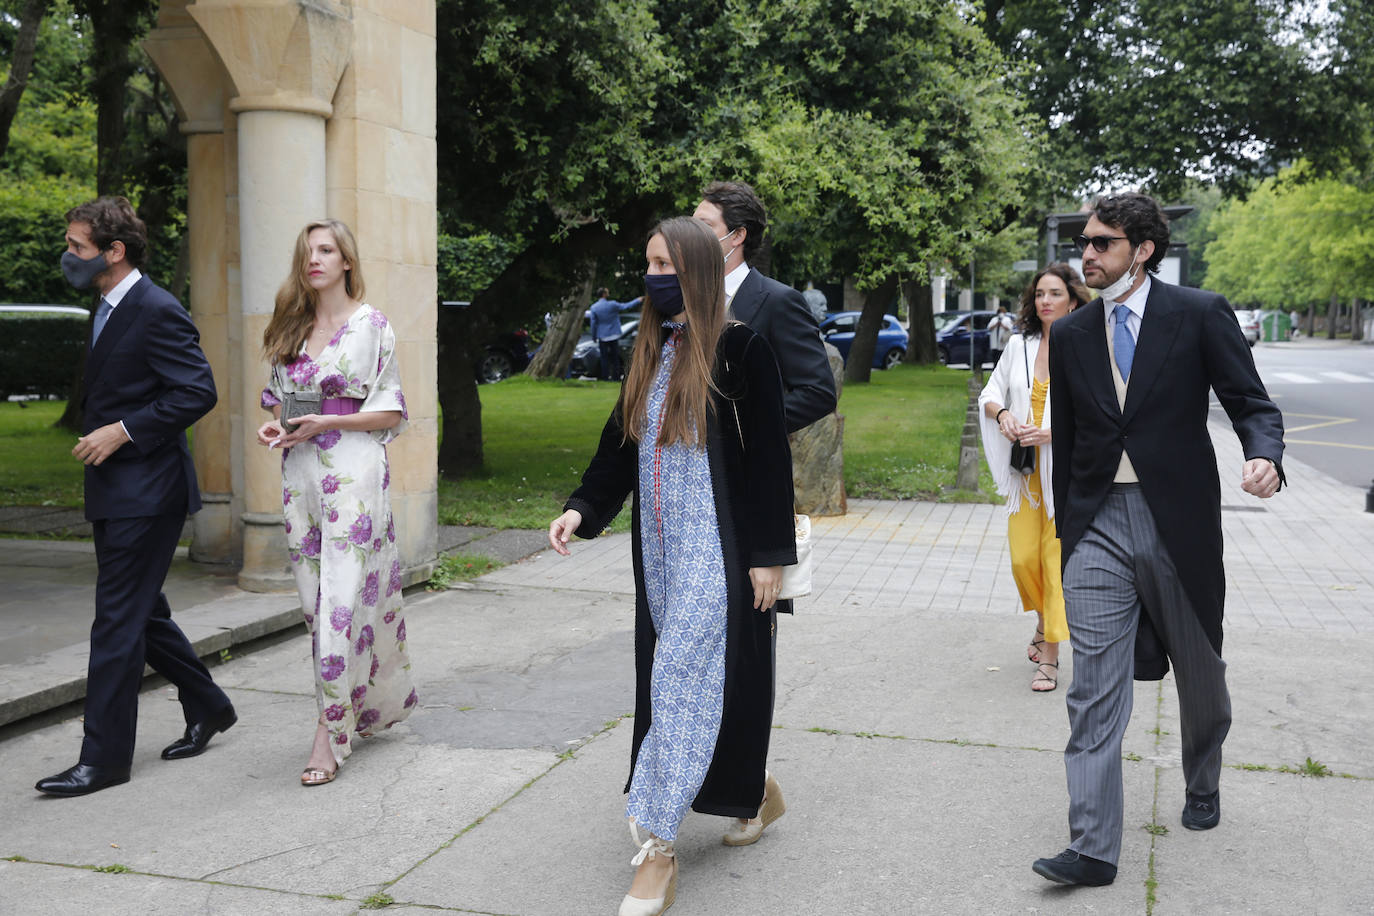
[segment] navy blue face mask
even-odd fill
[[[649,274],[644,277],[645,288],[650,302],[654,309],[666,318],[670,318],[684,311],[683,294],[677,274]]]

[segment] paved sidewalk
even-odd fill
[[[753,848],[720,846],[721,819],[690,815],[678,840],[683,872],[672,914],[1139,913],[1374,913],[1374,718],[1367,685],[1374,666],[1374,515],[1363,514],[1363,494],[1290,461],[1290,489],[1263,503],[1239,491],[1240,455],[1230,432],[1217,435],[1228,549],[1227,657],[1236,718],[1227,746],[1222,825],[1201,835],[1178,826],[1183,794],[1173,681],[1138,685],[1125,747],[1126,833],[1118,882],[1104,889],[1058,889],[1029,872],[1030,861],[1066,846],[1063,689],[1073,672],[1068,652],[1058,692],[1033,696],[1024,649],[1034,623],[1016,610],[1000,507],[856,501],[845,518],[817,520],[818,591],[780,624],[777,708],[770,761],[790,808]],[[612,913],[629,883],[631,846],[622,818],[632,702],[632,617],[628,535],[576,543],[572,559],[545,552],[458,589],[408,597],[407,626],[422,706],[407,722],[361,746],[333,784],[308,791],[298,785],[315,715],[308,637],[297,636],[214,669],[240,711],[240,723],[193,761],[161,762],[157,750],[181,730],[179,709],[167,687],[144,692],[133,782],[83,799],[49,799],[32,792],[33,780],[71,764],[80,740],[79,720],[0,733],[1,913],[222,914],[344,914],[392,901],[387,912],[446,912],[549,916]],[[1337,776],[1301,775],[1307,760]]]

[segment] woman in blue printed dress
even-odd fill
[[[749,845],[784,809],[781,791],[765,769],[773,700],[773,646],[782,565],[796,563],[791,468],[779,371],[768,344],[744,325],[726,321],[720,243],[703,223],[686,217],[667,220],[653,230],[647,246],[646,294],[661,326],[644,320],[620,399],[603,431],[598,452],[549,533],[552,547],[565,556],[570,535],[591,538],[603,531],[632,492],[636,586],[636,708],[627,815],[639,843],[639,828],[649,833],[632,861],[637,871],[619,916],[656,916],[675,899],[678,869],[674,840],[687,809],[734,818],[723,840],[728,845]]]
[[[297,240],[291,273],[277,295],[275,311],[264,334],[264,349],[273,369],[261,403],[274,417],[257,430],[260,444],[282,450],[283,506],[287,546],[303,609],[312,634],[314,670],[319,716],[311,753],[300,782],[308,787],[332,782],[357,736],[367,737],[406,718],[415,705],[402,611],[402,578],[389,499],[390,475],[385,446],[405,427],[406,410],[395,353],[397,338],[384,315],[363,302],[364,288],[353,234],[338,220],[324,220],[307,225]],[[282,405],[289,395],[317,398],[319,406],[290,424],[281,422]]]

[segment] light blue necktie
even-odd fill
[[[1132,366],[1135,347],[1135,341],[1130,332],[1127,322],[1127,318],[1131,313],[1129,308],[1124,304],[1117,304],[1114,309],[1115,329],[1114,327],[1113,345],[1115,360],[1123,379],[1128,381]]]
[[[102,296],[94,321],[91,345],[93,349],[105,325],[112,310],[112,305]]]

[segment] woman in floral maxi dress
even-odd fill
[[[688,809],[738,819],[722,839],[728,846],[746,845],[785,810],[777,782],[765,770],[774,689],[773,640],[782,565],[796,563],[791,468],[779,371],[766,341],[741,323],[725,321],[721,251],[715,235],[696,219],[678,218],[659,224],[647,244],[647,300],[658,315],[645,318],[622,396],[604,429],[597,453],[549,534],[552,548],[565,555],[570,534],[595,538],[617,514],[627,494],[634,494],[636,710],[626,813],[634,827],[650,834],[631,863],[639,869],[619,909],[620,916],[656,916],[673,904],[677,880],[676,834]],[[743,827],[757,817],[753,831]]]
[[[261,404],[275,416],[258,430],[259,443],[282,450],[283,506],[288,550],[303,609],[311,631],[319,720],[311,756],[301,779],[304,786],[332,782],[356,739],[404,720],[416,703],[406,649],[406,628],[402,612],[402,580],[389,497],[390,474],[385,445],[405,428],[406,409],[395,354],[396,338],[384,314],[361,301],[364,293],[353,234],[339,221],[327,220],[308,225],[298,238],[291,275],[282,287],[263,342],[273,370]],[[284,401],[295,395],[320,398],[318,409],[297,418],[294,430],[280,419]]]

